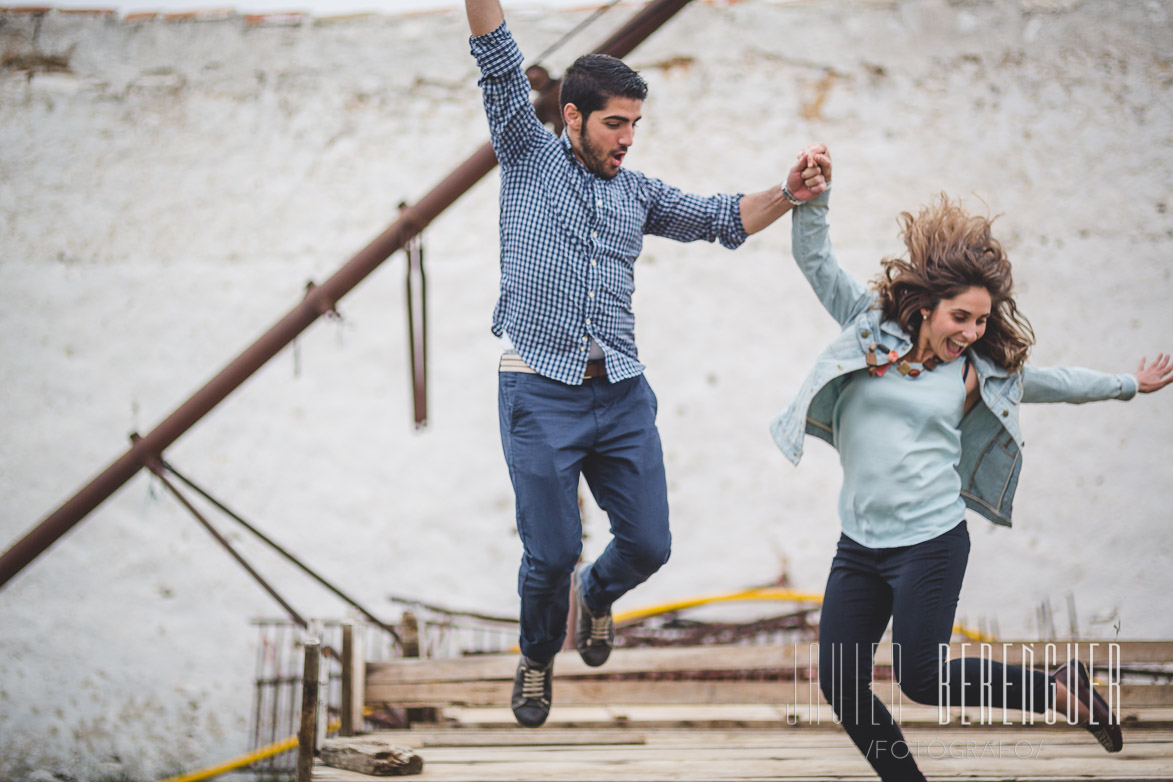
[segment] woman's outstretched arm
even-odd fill
[[[1059,367],[1043,368],[1027,365],[1023,370],[1023,403],[1081,403],[1111,399],[1129,400],[1138,393],[1152,393],[1173,383],[1173,356],[1161,353],[1149,364],[1143,356],[1135,373],[1111,374],[1083,368],[1071,367]]]

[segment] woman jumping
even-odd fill
[[[892,620],[893,671],[905,695],[920,703],[1016,708],[1043,713],[1049,708],[1066,709],[1112,753],[1123,747],[1119,720],[1093,689],[1084,664],[1073,659],[1052,674],[970,657],[941,663],[939,645],[949,643],[970,546],[965,507],[1008,527],[1021,464],[1020,404],[1036,402],[1081,402],[1129,398],[1173,383],[1173,365],[1164,353],[1132,374],[1108,374],[1080,368],[1038,368],[1025,363],[1035,335],[1013,299],[1011,266],[987,219],[970,215],[943,195],[914,215],[900,215],[908,258],[886,259],[871,290],[840,268],[828,237],[829,190],[793,210],[792,248],[796,261],[822,303],[843,329],[819,357],[796,398],[770,425],[775,441],[792,463],[799,463],[805,432],[830,442],[839,452],[844,478],[838,506],[843,529],[826,586],[819,628],[819,686],[855,744],[883,780],[924,780],[895,721],[871,690],[872,650]],[[829,184],[832,164],[825,146],[804,149],[808,168],[819,167]]]

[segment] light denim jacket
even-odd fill
[[[844,329],[819,356],[792,404],[770,422],[773,438],[788,459],[797,465],[802,455],[805,432],[833,444],[832,411],[848,374],[864,368],[870,343],[877,342],[903,355],[912,348],[911,337],[896,323],[883,320],[876,295],[840,267],[831,247],[827,218],[829,191],[792,211],[792,248],[796,261],[822,303]],[[1079,403],[1109,399],[1129,400],[1138,392],[1138,380],[1131,374],[1109,374],[1081,368],[1043,368],[1028,366],[1011,373],[971,350],[966,353],[978,373],[981,400],[965,415],[961,423],[962,453],[958,470],[962,480],[962,497],[968,507],[996,523],[1010,527],[1013,500],[1021,467],[1022,438],[1018,416],[1021,403],[1063,402]]]

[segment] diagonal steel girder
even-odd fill
[[[302,301],[145,436],[133,442],[132,446],[73,496],[0,555],[0,589],[143,468],[150,459],[158,456],[321,316],[333,310],[337,302],[487,174],[498,164],[490,143],[483,145],[414,205],[405,209],[397,220],[321,285],[311,289]],[[653,0],[593,51],[623,58],[691,1],[687,0]],[[556,81],[536,101],[541,117],[557,111]]]

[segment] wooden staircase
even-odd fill
[[[361,738],[371,746],[388,743],[414,749],[424,760],[421,780],[735,780],[874,779],[872,771],[835,720],[817,687],[817,649],[807,645],[776,644],[616,649],[605,667],[589,668],[571,651],[555,661],[554,704],[548,723],[537,731],[516,726],[508,705],[517,655],[484,655],[453,659],[405,659],[365,664],[361,701],[377,711],[432,715],[404,730],[384,731]],[[922,768],[932,778],[1049,780],[1083,778],[1133,780],[1173,778],[1173,642],[1077,642],[953,643],[949,656],[978,656],[1050,668],[1076,655],[1095,669],[1097,691],[1119,703],[1126,743],[1124,752],[1109,756],[1084,729],[1068,725],[1063,715],[1031,715],[1012,710],[940,709],[908,702],[891,679],[892,649],[886,644],[877,648],[875,690],[901,723]],[[313,779],[328,782],[363,780],[370,777],[318,764]]]

